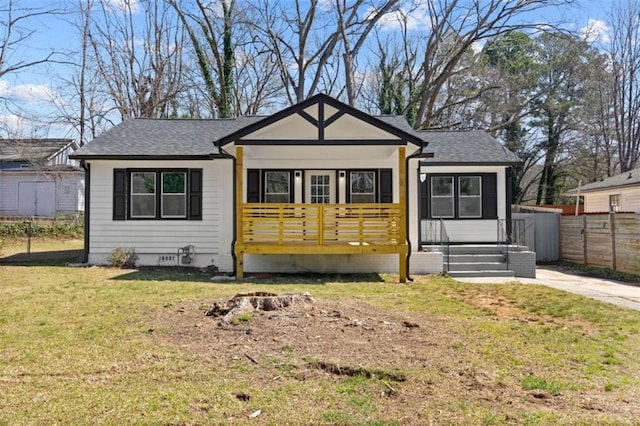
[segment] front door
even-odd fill
[[[336,203],[336,195],[335,176],[336,172],[331,170],[307,170],[305,173],[305,203],[314,204],[331,204]]]

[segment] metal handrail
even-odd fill
[[[450,271],[450,239],[446,230],[446,227],[443,219],[441,218],[439,219],[440,225],[440,236],[441,248],[444,243],[444,249],[443,253],[445,257],[443,260],[443,265],[446,261],[446,272]]]

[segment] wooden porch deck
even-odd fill
[[[405,258],[408,251],[408,246],[404,237],[404,221],[402,217],[402,207],[398,204],[273,204],[247,203],[242,205],[242,220],[235,251],[237,257],[246,254],[397,254]]]

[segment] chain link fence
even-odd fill
[[[6,218],[0,219],[0,264],[61,264],[77,262],[82,260],[83,238],[83,223],[81,215],[73,217],[45,220],[18,218]]]

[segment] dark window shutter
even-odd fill
[[[260,203],[260,170],[256,169],[247,169],[247,203]]]
[[[379,199],[380,203],[393,203],[393,192],[392,169],[379,169]]]
[[[202,186],[203,174],[202,169],[189,169],[189,214],[188,216],[189,220],[202,220]]]
[[[482,216],[486,219],[493,219],[498,217],[497,210],[497,179],[496,174],[486,174],[482,176]]]
[[[127,204],[127,173],[126,169],[114,169],[113,188],[113,220],[126,220]]]

